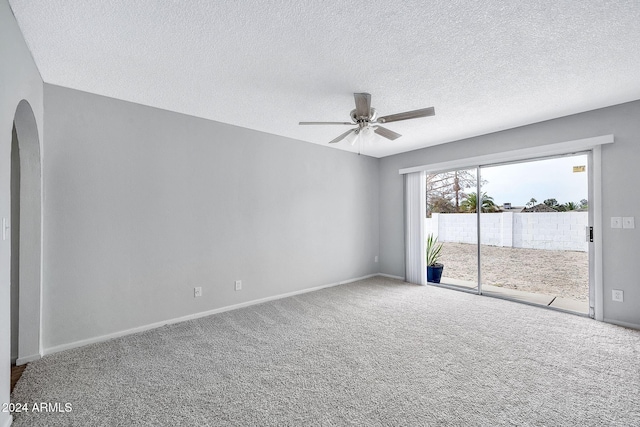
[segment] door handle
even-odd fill
[[[591,242],[595,241],[593,239],[593,227],[591,226],[587,226],[586,229],[586,241],[591,243]]]

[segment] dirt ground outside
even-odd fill
[[[588,254],[584,252],[528,249],[522,248],[500,247],[481,245],[482,269],[482,283],[507,288],[569,298],[579,301],[588,301]],[[473,244],[451,243],[444,243],[440,262],[444,264],[443,276],[460,280],[477,281],[477,246]]]

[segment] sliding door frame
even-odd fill
[[[476,167],[476,209],[477,243],[477,284],[478,294],[482,296],[482,273],[481,246],[481,215],[483,203],[481,189],[482,185],[481,183],[482,179],[481,174],[481,166]]]

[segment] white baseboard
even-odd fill
[[[380,276],[386,277],[403,281],[405,281],[405,277],[398,276],[387,274],[382,273],[378,273],[379,277]]]
[[[619,321],[606,318],[603,319],[604,322],[613,324],[624,327],[633,329],[640,330],[640,325],[632,323],[624,322]]]
[[[376,273],[356,278],[349,279],[342,281],[305,289],[249,301],[219,308],[153,323],[96,337],[51,347],[44,349],[43,353],[46,355],[105,341],[116,338],[157,328],[167,325],[183,322],[237,309],[272,301],[297,295],[316,291],[327,288],[346,284],[380,275]]]
[[[377,276],[379,275],[376,272],[375,274],[371,274],[364,276],[356,278],[350,279],[334,284],[326,285],[315,288],[312,290],[316,290],[328,287],[330,287],[338,285],[342,285],[362,280]],[[302,291],[304,292],[297,292],[300,293],[304,293],[307,291]]]
[[[23,357],[18,357],[14,363],[18,366],[23,365],[30,362],[41,359],[43,355],[39,354],[33,354],[35,355],[31,355]]]
[[[0,426],[3,427],[10,427],[12,423],[13,419],[12,416],[7,413],[0,413],[0,417],[2,417],[5,419],[1,420],[0,421]]]

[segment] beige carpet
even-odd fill
[[[17,403],[54,402],[71,405],[71,412],[32,412],[15,414],[14,426],[117,426],[318,425],[397,426],[418,425],[528,425],[623,426],[640,425],[640,332],[554,311],[432,287],[421,287],[379,277],[166,327],[48,356],[29,365],[11,397]]]

